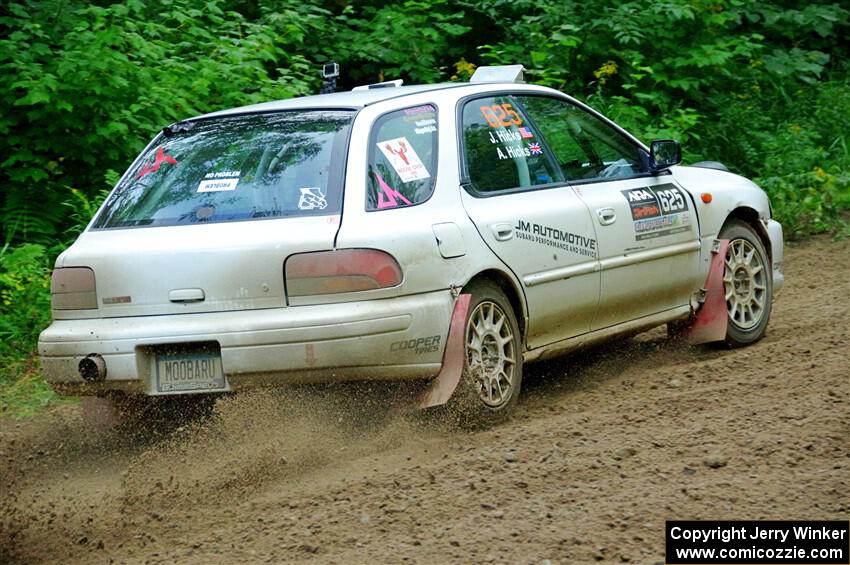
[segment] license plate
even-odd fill
[[[177,353],[157,355],[157,379],[159,392],[205,391],[226,389],[226,383],[220,357],[217,353]]]

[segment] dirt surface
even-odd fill
[[[76,407],[64,407],[23,423],[0,420],[0,563],[240,563],[244,562],[391,563],[504,563],[663,562],[665,519],[847,519],[850,512],[850,377],[848,334],[850,242],[819,238],[788,247],[786,259],[787,285],[775,304],[767,338],[752,347],[733,351],[673,344],[660,329],[553,363],[527,366],[525,388],[514,419],[494,429],[473,433],[439,429],[420,417],[369,421],[344,393],[262,392],[218,401],[212,419],[156,439],[87,431]]]

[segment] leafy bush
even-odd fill
[[[785,227],[788,236],[795,237],[828,231],[840,231],[845,221],[843,211],[850,209],[850,154],[848,150],[847,118],[850,114],[850,82],[842,69],[833,79],[810,84],[804,82],[786,85],[784,89],[764,89],[755,84],[738,96],[741,102],[721,109],[714,124],[703,133],[706,144],[722,148],[724,157],[738,171],[753,178],[770,195],[774,214]]]
[[[27,243],[0,249],[0,414],[10,414],[17,417],[30,415],[42,407],[61,400],[39,376],[38,358],[35,351],[38,335],[51,322],[50,299],[50,275],[53,262],[56,256],[66,245],[70,244],[85,227],[108,192],[104,190],[92,201],[80,191],[72,189],[68,198],[62,203],[68,214],[71,223],[60,243],[50,249],[40,244]]]
[[[833,169],[834,172],[827,172],[818,167],[814,171],[761,178],[757,179],[761,187],[771,195],[771,203],[774,217],[780,222],[791,237],[796,237],[833,230],[837,232],[843,231],[846,220],[843,216],[843,211],[850,209],[850,171]]]
[[[674,138],[683,142],[685,161],[719,160],[733,170],[755,179],[771,196],[775,216],[784,224],[789,237],[845,229],[850,197],[847,128],[850,111],[850,83],[848,79],[848,47],[838,39],[847,35],[850,11],[838,3],[772,4],[757,2],[695,2],[688,0],[614,3],[565,1],[555,3],[492,0],[476,3],[519,23],[510,26],[503,40],[481,46],[481,58],[488,62],[523,62],[532,80],[574,93],[643,139]]]
[[[60,231],[65,217],[61,203],[71,185],[79,188],[89,196],[106,187],[106,177],[109,170],[123,170],[156,131],[168,124],[209,110],[310,93],[318,83],[318,75],[299,52],[308,34],[323,22],[325,11],[296,1],[276,2],[251,21],[224,1],[158,0],[147,2],[136,0],[103,6],[80,0],[40,0],[10,4],[0,26],[10,33],[0,43],[0,73],[7,79],[0,83],[0,144],[2,155],[0,181],[5,187],[0,213],[6,240],[47,242]]]
[[[0,257],[0,415],[8,413],[17,416],[24,416],[52,401],[56,397],[38,374],[38,367],[35,351],[37,336],[50,322],[50,255],[44,246],[36,244],[24,244],[12,249],[4,249]]]
[[[17,355],[20,351],[29,352],[39,333],[50,321],[50,256],[44,246],[37,244],[24,244],[6,251],[0,257],[0,358]]]

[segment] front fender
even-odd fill
[[[700,238],[716,237],[726,220],[733,211],[742,207],[754,209],[762,221],[766,222],[770,217],[770,206],[767,194],[757,185],[747,178],[725,171],[696,167],[678,166],[671,169],[674,179],[693,195],[700,224]],[[702,194],[711,194],[711,200],[707,203],[702,198]]]

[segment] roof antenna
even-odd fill
[[[336,90],[337,79],[340,75],[340,70],[339,65],[335,62],[330,62],[323,65],[322,72],[323,84],[318,94],[325,94],[334,93]]]

